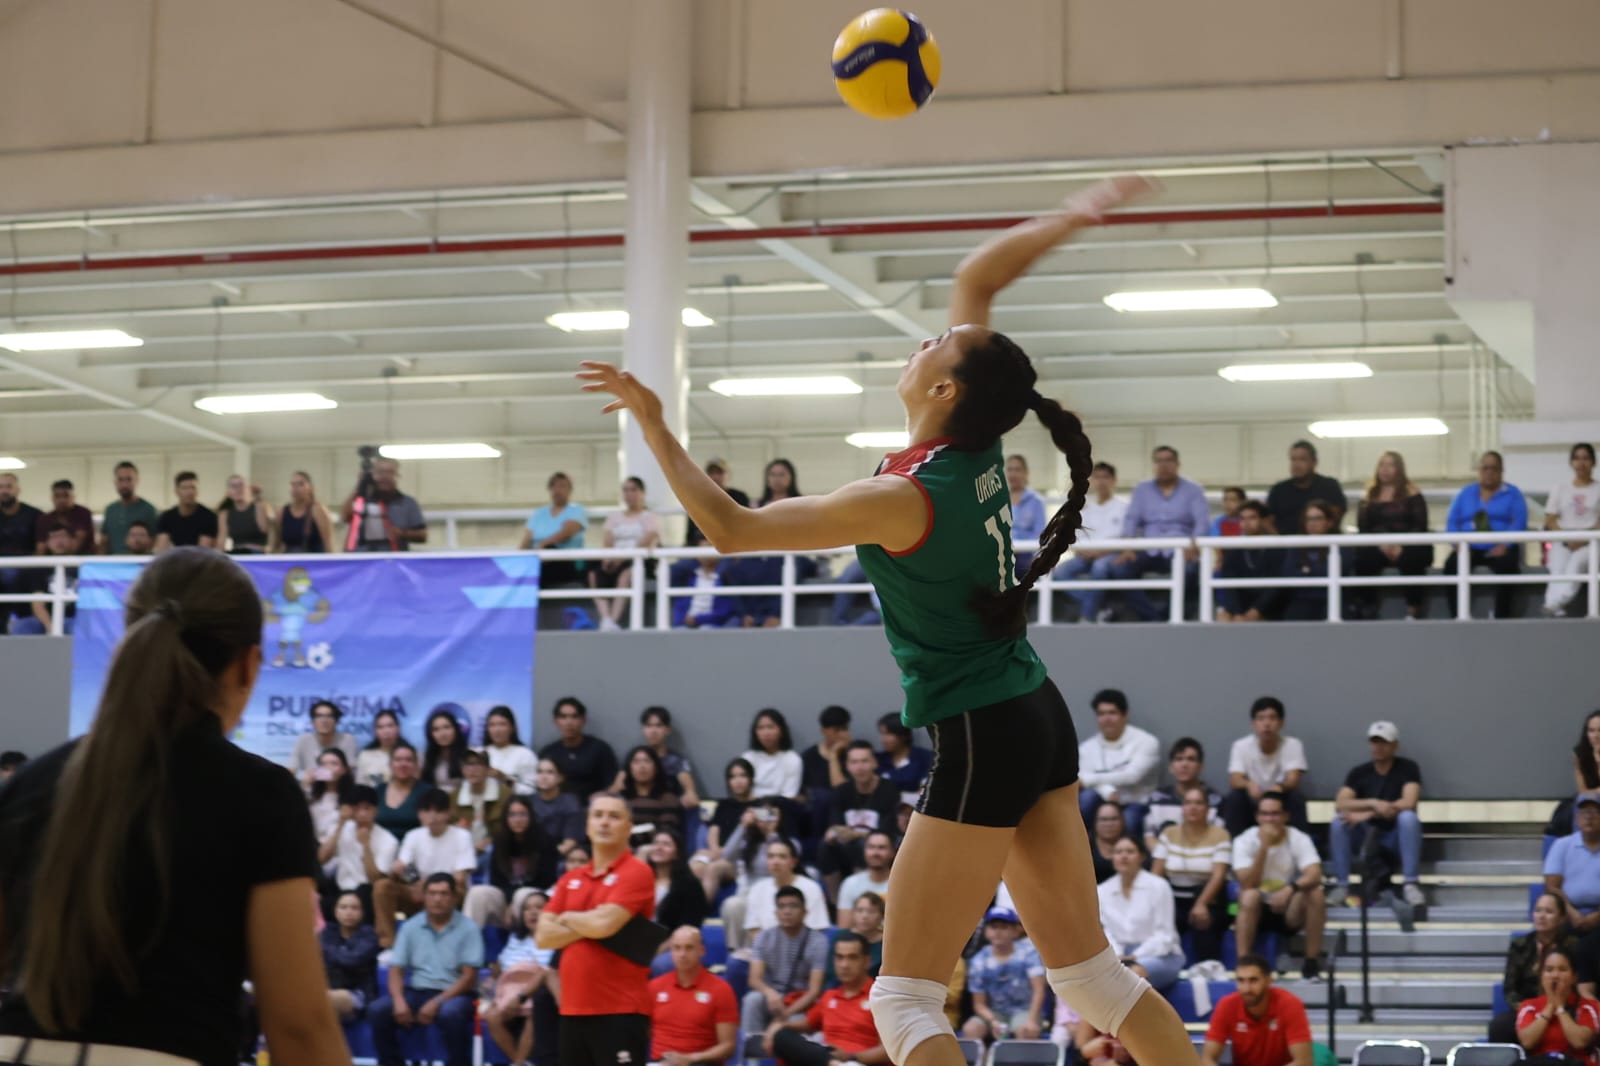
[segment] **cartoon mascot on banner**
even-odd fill
[[[327,619],[332,604],[315,589],[311,577],[304,567],[294,567],[286,572],[281,590],[264,600],[266,624],[279,623],[278,650],[271,663],[272,667],[284,667],[289,649],[293,649],[292,666],[298,669],[309,666],[304,647],[304,626],[319,624]]]

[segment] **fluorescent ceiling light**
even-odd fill
[[[849,444],[862,449],[879,448],[901,449],[909,446],[909,433],[903,431],[866,431],[850,434],[846,439]]]
[[[1242,364],[1223,367],[1218,372],[1221,377],[1232,382],[1277,382],[1365,378],[1373,376],[1372,367],[1360,362],[1257,364]]]
[[[824,376],[732,378],[719,379],[710,383],[710,389],[721,395],[731,397],[787,396],[854,395],[864,392],[862,386],[846,376]]]
[[[27,464],[19,458],[11,456],[0,456],[0,470],[18,470],[25,469]]]
[[[392,444],[380,446],[379,452],[382,457],[397,460],[452,459],[498,458],[502,455],[501,451],[485,443],[478,442],[423,444]]]
[[[624,310],[599,310],[595,311],[567,311],[554,313],[546,317],[547,323],[566,332],[617,331],[626,329],[629,323],[629,313]],[[712,319],[696,309],[685,307],[682,312],[681,321],[687,327],[696,328],[714,325]]]
[[[1276,307],[1278,302],[1270,292],[1259,288],[1229,288],[1205,290],[1117,292],[1104,297],[1104,303],[1120,312],[1244,309]]]
[[[338,403],[318,393],[284,393],[280,394],[255,394],[223,395],[200,397],[194,401],[194,407],[218,415],[337,409]]]
[[[99,330],[48,331],[0,334],[0,346],[15,352],[132,347],[142,346],[144,341],[117,329]]]
[[[1445,435],[1449,432],[1447,424],[1436,418],[1417,418],[1362,419],[1321,421],[1313,423],[1309,426],[1310,431],[1319,438],[1341,438],[1427,436]]]

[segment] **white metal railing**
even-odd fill
[[[1453,587],[1456,593],[1456,620],[1470,620],[1472,589],[1483,586],[1572,582],[1587,586],[1587,618],[1600,620],[1600,548],[1589,551],[1586,572],[1574,575],[1545,573],[1481,574],[1472,572],[1469,552],[1457,552],[1453,573],[1359,577],[1345,574],[1340,550],[1327,552],[1328,574],[1308,577],[1222,578],[1216,573],[1221,553],[1236,550],[1312,548],[1338,549],[1385,545],[1468,546],[1503,544],[1523,545],[1554,540],[1600,544],[1600,530],[1550,531],[1285,536],[1124,539],[1097,540],[1082,546],[1096,552],[1170,552],[1164,574],[1128,579],[1058,580],[1048,574],[1037,583],[1038,624],[1054,624],[1054,592],[1139,590],[1169,594],[1168,621],[1184,622],[1189,552],[1195,557],[1199,621],[1213,622],[1217,591],[1238,588],[1321,588],[1327,592],[1327,621],[1341,622],[1344,589],[1376,587]],[[672,600],[702,594],[702,588],[672,584],[671,564],[677,560],[720,557],[713,548],[692,548],[543,550],[531,553],[508,550],[427,552],[419,557],[483,557],[536,555],[547,561],[629,560],[632,573],[630,588],[554,588],[541,590],[541,600],[558,601],[627,598],[629,629],[646,628],[648,587],[646,561],[660,560],[655,582],[654,628],[670,628]],[[796,553],[754,552],[745,555],[782,558],[781,577],[777,584],[719,586],[712,595],[780,597],[780,628],[795,628],[798,598],[870,593],[870,583],[797,580],[798,558],[831,558],[854,552],[849,547]],[[53,569],[52,592],[0,594],[0,603],[49,603],[52,635],[61,635],[66,604],[77,601],[76,592],[66,588],[66,571],[91,563],[142,561],[129,556],[0,557],[0,568]],[[420,553],[359,553],[340,559],[418,559]],[[323,560],[328,555],[275,555],[267,558],[285,561]],[[1037,550],[1035,542],[1017,542],[1019,554]]]

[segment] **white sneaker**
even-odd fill
[[[618,632],[621,628],[616,621],[608,617],[602,616],[599,622],[599,630],[603,632]]]
[[[1412,882],[1408,882],[1403,885],[1401,894],[1404,901],[1414,907],[1427,906],[1427,900],[1419,884]]]
[[[1541,607],[1541,612],[1544,617],[1551,618],[1562,618],[1566,617],[1566,612],[1564,608],[1547,604]]]

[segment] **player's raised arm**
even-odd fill
[[[1154,190],[1152,181],[1136,175],[1122,175],[1096,183],[1067,197],[1057,211],[1037,216],[990,238],[968,255],[956,269],[948,322],[953,326],[965,324],[988,326],[991,301],[1003,288],[1027,271],[1038,258],[1082,228],[1100,222],[1106,211]]]

